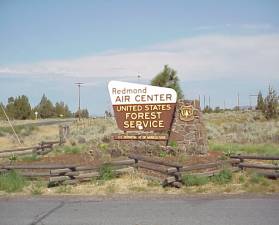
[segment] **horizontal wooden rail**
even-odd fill
[[[31,154],[35,152],[35,150],[33,149],[28,149],[30,150],[25,150],[13,152],[0,152],[0,157],[9,157],[15,155],[17,156],[22,155]]]
[[[52,176],[49,178],[49,182],[52,183],[65,181],[72,180],[82,180],[84,181],[86,179],[90,180],[92,178],[101,176],[100,175],[100,173],[96,171],[87,171],[86,173],[72,172],[69,172],[69,174],[72,173],[73,176],[69,176],[65,174],[66,175],[58,176]],[[132,172],[133,168],[131,167],[127,167],[129,168],[125,168],[113,170],[113,171],[117,176],[120,175],[127,173]],[[78,183],[76,182],[72,182],[73,183]],[[67,183],[71,183],[71,182],[67,182]]]
[[[240,163],[239,166],[241,168],[251,168],[260,169],[275,170],[279,170],[279,166],[267,164],[254,164],[244,163]]]
[[[279,178],[279,172],[269,172],[263,171],[261,172],[257,172],[257,174],[264,176],[268,178],[275,179]]]
[[[245,155],[233,155],[235,156],[230,156],[230,158],[237,159],[251,159],[266,160],[279,160],[279,156],[261,156]]]
[[[132,155],[127,156],[132,159],[143,161],[156,164],[172,167],[179,168],[184,167],[180,164],[175,162],[167,162],[162,160],[156,159],[151,159],[150,157],[139,155],[132,154]]]
[[[50,177],[50,173],[48,172],[19,172],[19,174],[25,177]]]
[[[31,165],[30,164],[26,165],[2,165],[1,164],[0,169],[58,169],[69,168],[73,168],[77,166],[75,165],[62,165],[64,164],[58,165],[53,165],[49,164],[43,165],[39,164],[35,164]]]
[[[151,170],[165,174],[170,174],[174,173],[178,171],[177,169],[173,167],[169,168],[165,168],[159,167],[156,165],[150,163],[144,162],[139,162],[135,164],[135,167],[143,168],[146,169]]]
[[[190,171],[204,169],[214,168],[219,166],[225,163],[219,162],[215,162],[213,163],[197,164],[195,165],[185,166],[180,169],[180,171],[184,172],[186,171]]]
[[[33,146],[31,147],[27,147],[14,149],[0,150],[0,155],[1,153],[5,153],[20,152],[22,151],[35,149],[40,146]]]

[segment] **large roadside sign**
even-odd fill
[[[169,88],[159,87],[148,85],[116,81],[109,81],[108,87],[116,121],[119,128],[124,131],[162,131],[169,130],[170,128],[177,100],[177,95],[174,89]]]

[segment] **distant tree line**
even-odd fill
[[[41,99],[38,105],[32,108],[27,96],[23,95],[15,97],[9,97],[7,105],[0,103],[3,106],[0,110],[0,119],[5,119],[4,113],[2,109],[3,108],[10,119],[19,119],[17,120],[34,119],[36,118],[35,112],[37,112],[37,117],[42,119],[51,118],[63,118],[78,117],[79,113],[78,111],[74,113],[71,112],[67,104],[63,102],[57,102],[53,104],[50,99],[47,98],[45,94],[44,94]],[[82,109],[80,112],[81,118],[89,118],[89,113],[87,109]]]
[[[256,110],[258,110],[262,111],[264,115],[267,119],[271,119],[278,118],[279,116],[279,97],[274,89],[270,86],[269,85],[268,92],[268,93],[266,97],[263,96],[261,91],[260,90],[257,97],[257,101]],[[216,113],[226,111],[236,111],[240,110],[237,106],[232,109],[222,109],[219,107],[215,107],[217,108],[213,109],[207,105],[203,110],[204,113]]]

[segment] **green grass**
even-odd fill
[[[206,177],[199,176],[189,175],[184,175],[182,178],[182,183],[187,186],[199,186],[207,184],[209,181],[210,180]]]
[[[279,145],[273,144],[223,144],[210,142],[209,145],[209,149],[213,151],[223,152],[230,155],[231,154],[250,154],[269,155],[279,155]]]
[[[23,156],[18,159],[18,160],[26,162],[31,162],[39,160],[41,158],[36,154],[31,154],[33,155]]]
[[[178,148],[176,147],[178,146],[176,141],[170,141],[168,145],[174,148]]]
[[[223,170],[219,173],[220,174],[215,175],[210,178],[210,181],[216,184],[222,185],[225,184],[230,183],[232,180],[232,172],[229,170],[225,169]]]
[[[14,171],[10,171],[10,172],[3,174],[0,175],[0,190],[5,191],[9,193],[13,192],[17,192],[22,191],[25,185],[27,185],[27,183],[25,179],[20,175],[16,172]]]
[[[256,173],[252,173],[250,176],[250,177],[249,181],[253,184],[255,184],[268,185],[268,179],[266,178],[262,175]]]
[[[56,147],[54,153],[59,154],[59,153],[64,154],[62,153],[67,154],[78,154],[82,152],[83,150],[84,152],[85,146],[83,145],[78,145],[76,146],[60,146]]]
[[[104,181],[110,180],[116,177],[116,175],[110,166],[106,165],[104,165],[100,167],[99,171],[100,175],[99,179],[102,180],[106,180]]]
[[[34,131],[38,129],[36,126],[32,125],[16,125],[18,126],[14,126],[14,128],[15,132],[21,136],[28,136]],[[2,136],[6,136],[8,134],[13,134],[13,131],[11,127],[0,127],[0,137]]]

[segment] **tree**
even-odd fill
[[[155,86],[172,88],[173,89],[177,92],[177,95],[178,99],[182,99],[184,97],[183,94],[182,90],[179,84],[179,79],[177,75],[177,72],[169,67],[168,65],[165,65],[163,71],[156,75],[154,79],[152,79],[151,84],[151,85]]]
[[[14,110],[15,108],[14,114],[14,118],[17,119],[22,120],[29,119],[31,115],[31,105],[30,105],[28,97],[24,95],[17,97],[14,101]]]
[[[257,99],[257,104],[256,109],[259,110],[264,111],[265,105],[263,97],[261,91],[259,91]]]
[[[212,113],[213,111],[213,109],[207,105],[203,110],[203,113]]]
[[[55,105],[55,115],[56,117],[60,117],[61,115],[65,118],[71,117],[72,114],[67,105],[63,102],[57,102]]]
[[[38,106],[36,106],[34,110],[38,112],[38,116],[41,118],[50,118],[55,116],[55,110],[53,105],[51,101],[48,99],[47,98],[44,93],[44,96],[43,94],[42,98]]]
[[[264,109],[264,113],[267,119],[277,118],[277,117],[279,113],[278,105],[279,107],[278,101],[278,97],[276,91],[270,86],[269,85],[268,94],[264,100],[264,105],[265,105]]]
[[[14,103],[15,99],[13,97],[9,97],[8,100],[8,102],[6,106],[6,112],[8,116],[10,119],[14,119],[15,112],[15,108]]]
[[[3,108],[5,111],[5,106],[1,101],[0,104],[0,120],[6,120],[5,113],[4,115]]]
[[[83,118],[89,118],[89,113],[87,109],[81,109],[80,112],[80,117]],[[79,116],[79,112],[78,110],[75,114],[75,117],[78,118]]]

